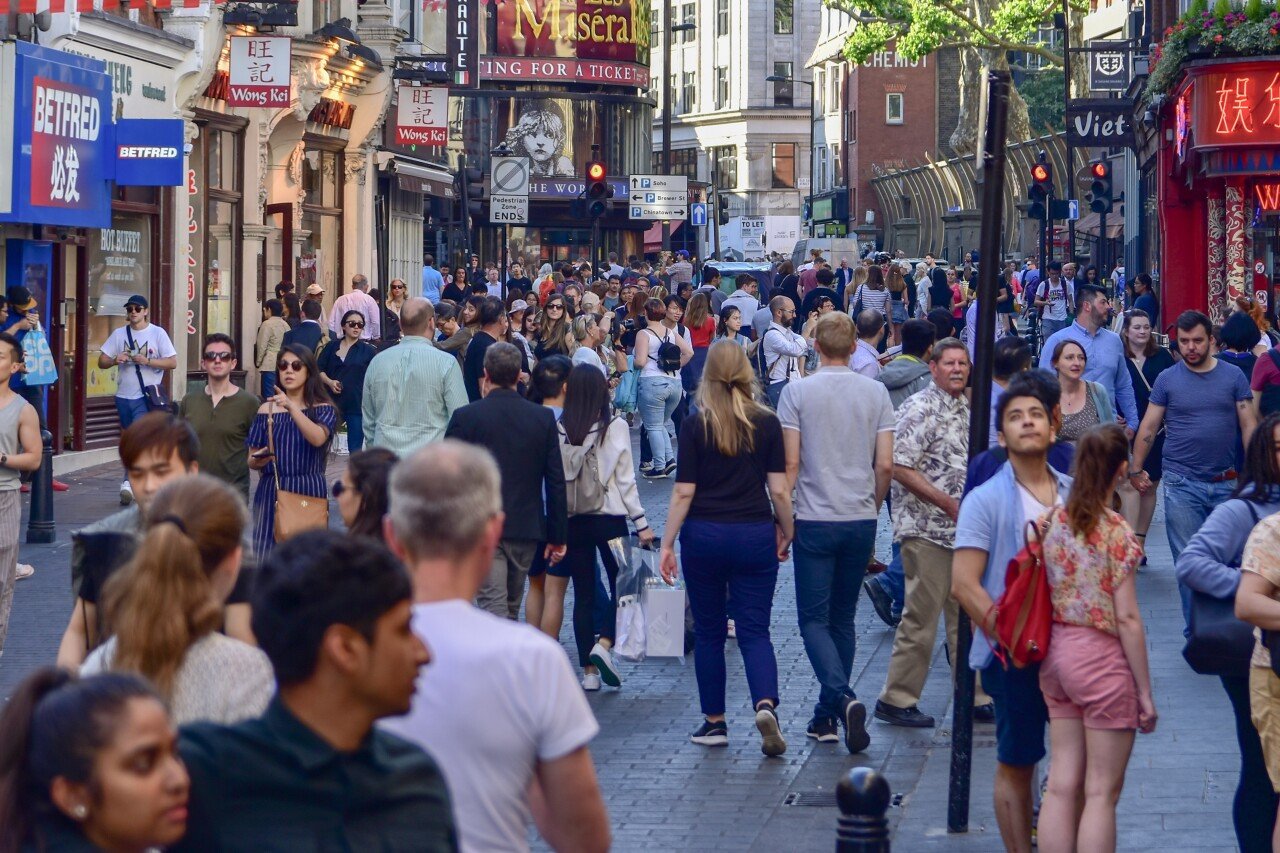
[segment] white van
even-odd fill
[[[861,253],[861,248],[857,240],[853,238],[825,237],[804,237],[797,241],[791,254],[791,260],[796,269],[810,261],[810,250],[816,249],[821,250],[823,258],[835,268],[839,266],[841,260],[847,260],[852,268],[858,264]]]

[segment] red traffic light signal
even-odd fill
[[[1048,166],[1042,163],[1038,163],[1032,167],[1031,174],[1034,181],[1039,182],[1048,182],[1051,178],[1051,174]]]
[[[605,164],[601,162],[592,162],[588,164],[587,172],[587,176],[590,181],[596,182],[605,180],[607,170]]]
[[[1091,173],[1094,178],[1104,179],[1108,177],[1110,172],[1110,168],[1108,164],[1102,161],[1091,163]]]

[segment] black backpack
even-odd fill
[[[661,337],[649,330],[659,342],[656,352],[651,352],[650,356],[655,362],[659,370],[665,373],[672,374],[678,373],[681,368],[681,347],[664,337]]]

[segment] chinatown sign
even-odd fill
[[[634,88],[648,87],[651,28],[649,0],[503,0],[497,7],[497,30],[496,49],[480,61],[480,76],[495,80],[519,80],[532,78],[558,82],[585,82]]]
[[[230,60],[227,103],[228,107],[288,108],[291,98],[290,73],[291,39],[287,37],[260,36],[230,38]]]
[[[400,85],[397,95],[397,118],[395,132],[395,143],[401,145],[443,146],[448,144],[448,88],[443,86],[422,86]]]
[[[1195,149],[1236,146],[1260,147],[1280,145],[1280,62],[1254,61],[1221,65],[1191,67],[1188,72],[1193,78],[1191,136]]]

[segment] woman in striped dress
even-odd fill
[[[314,354],[305,347],[295,344],[283,347],[277,358],[277,391],[260,408],[246,438],[250,467],[259,470],[260,476],[253,502],[255,554],[262,557],[275,546],[274,536],[277,465],[281,489],[323,499],[327,498],[325,463],[330,442],[337,423],[337,411],[322,382]],[[268,417],[272,418],[269,449]]]

